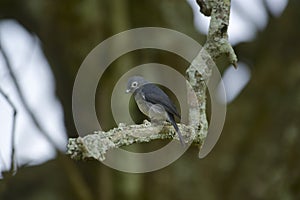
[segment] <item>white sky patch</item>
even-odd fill
[[[7,54],[27,102],[38,119],[41,125],[50,135],[63,151],[65,147],[67,140],[64,124],[62,108],[55,96],[55,89],[53,76],[49,66],[42,52],[38,39],[31,35],[15,21],[9,20],[5,20],[0,22],[0,37],[3,48]],[[22,106],[11,80],[2,57],[0,55],[0,86],[6,93],[17,108],[16,131],[16,151],[17,159],[19,164],[38,164],[55,157],[55,151],[45,138],[41,134],[34,125],[26,112]],[[6,163],[0,165],[0,171],[6,170],[10,167],[11,141],[11,132],[12,112],[10,107],[4,99],[0,96],[0,154]]]
[[[240,93],[245,86],[246,86],[249,81],[251,76],[251,72],[249,68],[245,63],[239,62],[238,65],[238,69],[234,69],[234,67],[232,66],[228,67],[223,74],[222,78],[225,88],[226,96],[226,100],[224,99],[220,99],[221,102],[225,103],[229,103],[233,101]],[[218,91],[219,89],[219,93],[221,92],[221,88],[219,85]],[[220,98],[224,95],[219,95]]]
[[[245,21],[240,15],[240,13],[235,12],[231,11],[230,24],[228,30],[229,42],[233,45],[237,44],[240,42],[249,41],[254,39],[255,37],[256,31],[252,31],[255,30],[256,30],[256,28],[254,24],[248,21]]]
[[[280,16],[286,7],[288,3],[288,0],[264,0],[266,1],[269,8],[273,15],[277,17]]]
[[[262,0],[253,0],[249,1],[235,0],[236,1],[232,1],[232,12],[235,13],[239,13],[240,15],[243,19],[244,23],[254,23],[255,25],[258,29],[262,29],[266,26],[268,19],[267,13],[264,7],[263,2]],[[231,25],[235,26],[232,22],[230,22],[230,27]],[[249,29],[252,28],[251,26]]]

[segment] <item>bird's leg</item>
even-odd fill
[[[162,128],[163,130],[164,125],[164,121],[152,118],[153,119],[149,119],[151,120],[151,125],[159,128],[155,130],[157,130],[157,135],[161,130]]]
[[[164,122],[166,122],[158,119],[156,119],[152,118],[151,121],[152,124],[156,126],[160,126],[164,125]]]

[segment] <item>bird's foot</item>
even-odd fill
[[[145,119],[143,122],[144,125],[147,126],[151,126],[151,122],[149,122],[149,121]]]
[[[160,126],[164,125],[164,121],[152,119],[151,122],[154,126]]]

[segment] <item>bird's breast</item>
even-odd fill
[[[142,93],[139,93],[135,95],[135,100],[141,112],[147,116],[152,120],[159,120],[159,121],[168,119],[168,117],[167,113],[162,105],[158,104],[154,104],[150,102],[146,101],[146,100]]]
[[[144,96],[140,93],[137,93],[134,97],[140,111],[147,116],[149,116],[149,110],[151,106],[151,103],[146,101]]]

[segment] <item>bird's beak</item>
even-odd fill
[[[127,89],[126,92],[127,94],[130,93],[130,89]]]

